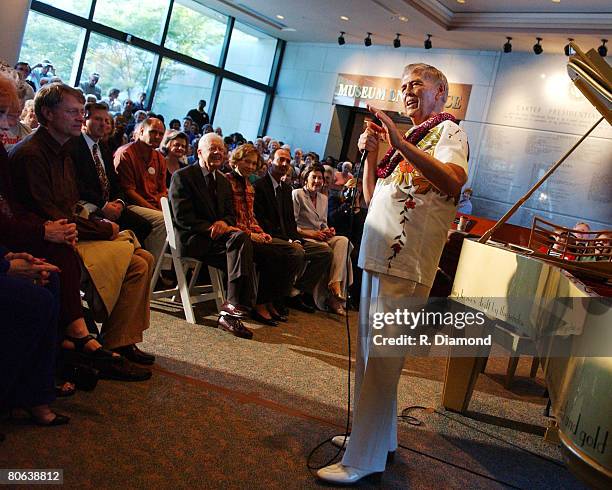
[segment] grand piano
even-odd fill
[[[473,298],[487,298],[485,314],[494,324],[532,338],[542,366],[560,439],[571,470],[588,483],[598,488],[612,488],[612,311],[610,299],[605,297],[610,290],[610,282],[606,282],[606,271],[598,275],[587,269],[583,270],[566,260],[543,257],[526,248],[490,240],[500,234],[506,221],[585,138],[588,132],[513,208],[479,239],[464,239],[450,294],[453,301],[474,309],[479,309]],[[608,122],[612,125],[611,67],[593,50],[585,54],[575,44],[576,55],[570,58],[567,71],[575,83]],[[446,409],[460,412],[467,411],[476,380],[488,356],[488,349],[484,346],[480,352],[471,352],[470,357],[462,356],[460,351],[451,349],[448,356],[442,403]]]

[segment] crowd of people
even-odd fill
[[[53,65],[47,60],[32,70],[27,63],[0,67],[0,315],[11,320],[0,331],[0,409],[15,410],[38,425],[64,425],[70,419],[50,409],[55,396],[71,396],[79,386],[92,385],[91,378],[137,381],[149,380],[155,357],[137,347],[149,325],[150,284],[156,263],[163,258],[166,235],[161,199],[169,198],[182,256],[198,259],[224,272],[226,301],[219,310],[218,327],[238,337],[250,339],[254,333],[241,321],[248,317],[270,327],[289,320],[289,307],[311,313],[318,309],[344,315],[353,281],[353,263],[359,243],[358,234],[348,236],[350,215],[365,218],[365,205],[347,162],[339,163],[329,156],[322,164],[317,153],[304,153],[266,135],[250,142],[237,132],[224,138],[221,129],[211,127],[203,100],[181,120],[174,119],[166,126],[164,116],[147,110],[145,93],[136,104],[128,99],[119,103],[119,90],[112,89],[105,100],[97,84],[100,75],[94,73],[76,88],[53,79]],[[169,269],[154,287],[165,287],[176,279]]]

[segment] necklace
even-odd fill
[[[408,134],[403,136],[404,140],[416,146],[425,136],[431,129],[446,120],[450,120],[457,123],[454,116],[446,112],[442,112],[435,115],[410,130]],[[391,147],[384,156],[377,167],[377,176],[380,178],[386,178],[394,171],[397,166],[404,158],[399,151],[397,153],[395,148]]]

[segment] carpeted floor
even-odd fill
[[[214,328],[215,318],[205,304],[197,309],[198,326],[186,323],[177,307],[157,302],[143,347],[159,356],[152,379],[144,383],[101,382],[94,391],[56,402],[56,409],[72,416],[70,425],[46,429],[5,421],[0,428],[8,437],[0,446],[0,468],[64,468],[65,485],[71,488],[311,488],[320,486],[306,468],[306,457],[317,444],[343,431],[345,423],[348,354],[344,321],[324,313],[308,315],[292,311],[291,323],[276,328],[256,326],[253,341],[240,340]],[[445,359],[408,359],[399,387],[399,407],[418,405],[429,408],[410,412],[422,423],[418,426],[399,421],[400,450],[379,484],[364,482],[360,487],[407,488],[584,488],[562,465],[559,450],[541,438],[545,422],[542,378],[528,379],[530,359],[521,360],[512,392],[504,389],[501,384],[508,360],[493,354],[485,374],[480,376],[468,417],[446,412],[439,407]],[[314,455],[313,464],[324,462],[337,452],[328,444]],[[352,337],[354,341],[356,315],[351,313]]]

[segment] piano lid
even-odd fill
[[[570,57],[567,67],[568,74],[576,86],[591,103],[606,119],[612,125],[612,69],[605,60],[600,56],[596,50],[592,49],[585,54],[575,43],[571,42],[571,46],[576,53]]]

